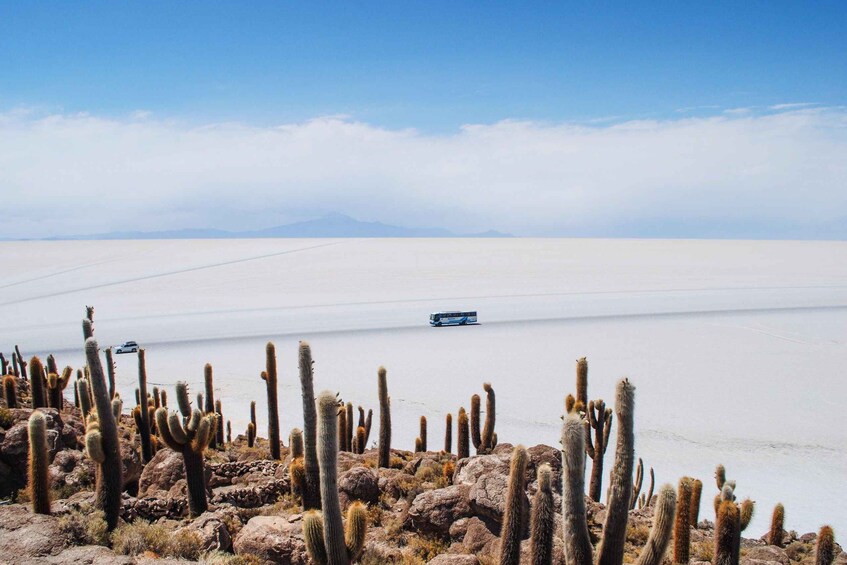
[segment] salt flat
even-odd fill
[[[430,446],[440,445],[445,413],[454,412],[489,380],[497,392],[497,431],[502,442],[557,445],[563,397],[574,388],[574,361],[583,354],[590,360],[589,397],[612,400],[615,380],[627,375],[637,386],[636,452],[664,483],[687,473],[705,481],[702,517],[711,518],[714,465],[724,463],[740,495],[757,501],[757,514],[747,534],[764,534],[774,503],[785,503],[787,528],[805,532],[831,522],[842,544],[847,527],[847,431],[843,409],[847,355],[847,244],[839,242],[781,242],[530,239],[282,240],[54,242],[1,242],[0,251],[5,276],[0,284],[0,348],[8,353],[17,342],[25,355],[55,353],[60,364],[82,364],[80,320],[86,304],[96,305],[96,334],[103,347],[134,338],[147,348],[149,381],[167,386],[185,379],[199,392],[204,362],[212,362],[225,416],[237,431],[246,428],[249,400],[257,399],[261,431],[264,419],[263,351],[266,340],[274,340],[280,359],[281,424],[284,429],[302,425],[295,349],[300,338],[311,342],[316,363],[316,386],[339,391],[346,400],[376,409],[376,367],[388,367],[396,447],[412,449],[420,414],[429,417]],[[430,329],[428,312],[452,308],[479,310],[480,326]],[[136,379],[134,355],[116,356],[122,396],[132,398]]]

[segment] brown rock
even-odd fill
[[[408,512],[408,521],[414,529],[423,533],[435,533],[443,535],[448,534],[451,525],[458,519],[471,516],[472,512],[468,499],[468,495],[471,487],[467,485],[453,485],[445,488],[424,492],[416,496]]]
[[[339,498],[342,508],[346,508],[350,503],[357,500],[369,504],[379,501],[380,491],[377,478],[374,472],[370,469],[366,467],[354,467],[340,476],[338,484]]]
[[[465,550],[470,553],[476,553],[480,551],[489,543],[497,538],[479,518],[473,517],[468,520],[468,524],[465,535],[462,542]]]
[[[477,557],[472,555],[458,555],[442,554],[427,562],[430,565],[479,565],[479,561]]]
[[[309,561],[307,555],[300,522],[290,523],[285,517],[271,516],[258,516],[249,520],[236,537],[233,543],[233,551],[239,555],[253,555],[267,563],[283,565],[307,565]]]
[[[196,532],[202,541],[202,545],[203,551],[229,551],[232,546],[232,540],[225,523],[227,511],[223,510],[213,512],[207,511],[195,519],[187,526],[181,530]],[[228,513],[235,514],[234,509]]]
[[[0,556],[15,556],[15,563],[25,563],[36,557],[59,554],[65,547],[65,537],[60,530],[57,517],[34,514],[22,505],[15,504],[3,507],[0,513]]]
[[[760,546],[748,550],[745,556],[740,562],[744,564],[752,561],[771,562],[779,563],[781,565],[790,565],[790,560],[788,554],[782,549],[775,546]],[[748,565],[759,565],[751,563]]]
[[[179,480],[184,479],[184,465],[182,455],[168,448],[164,448],[159,450],[144,468],[139,479],[139,498],[159,491],[168,492]]]

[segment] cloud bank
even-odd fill
[[[703,237],[844,238],[847,234],[847,109],[783,105],[760,112],[735,112],[706,117],[591,125],[504,121],[488,125],[468,125],[449,135],[425,134],[415,130],[390,130],[340,117],[323,117],[303,123],[264,127],[227,123],[198,126],[137,113],[125,119],[80,115],[38,115],[22,111],[0,114],[0,190],[3,212],[0,237],[40,237],[124,230],[151,230],[203,227],[239,230],[262,228],[338,211],[363,220],[418,227],[442,227],[461,232],[495,229],[522,235]]]

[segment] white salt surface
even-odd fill
[[[847,540],[847,418],[843,409],[847,360],[847,244],[834,242],[784,242],[478,239],[472,240],[284,240],[0,243],[4,276],[0,288],[0,348],[7,353],[18,343],[25,355],[55,353],[60,364],[82,364],[81,318],[86,304],[96,305],[95,330],[102,347],[133,339],[147,348],[149,382],[166,386],[185,379],[200,393],[204,362],[214,364],[216,393],[236,431],[245,430],[250,399],[258,401],[260,434],[264,436],[264,343],[273,339],[279,356],[282,435],[302,422],[296,354],[298,339],[311,342],[316,365],[316,388],[339,391],[344,399],[377,411],[376,367],[388,367],[395,447],[413,448],[419,415],[428,416],[431,449],[441,445],[444,419],[490,381],[497,392],[497,430],[501,442],[558,445],[563,397],[574,390],[574,360],[583,355],[590,359],[589,396],[612,402],[615,380],[627,375],[637,386],[636,451],[662,484],[688,474],[705,482],[701,517],[712,518],[713,470],[721,462],[738,484],[737,495],[755,499],[758,512],[745,536],[765,533],[773,505],[780,501],[786,505],[786,527],[804,533],[830,522],[843,545]],[[450,309],[478,309],[481,325],[456,328],[429,328],[429,312]],[[135,355],[117,355],[119,389],[129,405],[136,383]],[[607,453],[607,470],[612,463],[614,443]]]

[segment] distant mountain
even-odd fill
[[[214,229],[187,229],[146,232],[136,231],[126,231],[74,236],[44,238],[51,240],[145,240],[168,239],[235,239],[258,238],[415,238],[472,237],[488,238],[499,237],[513,237],[512,235],[490,230],[482,233],[466,234],[458,234],[442,228],[411,228],[391,225],[378,222],[363,222],[342,214],[333,213],[317,219],[298,222],[259,230],[234,232]]]

